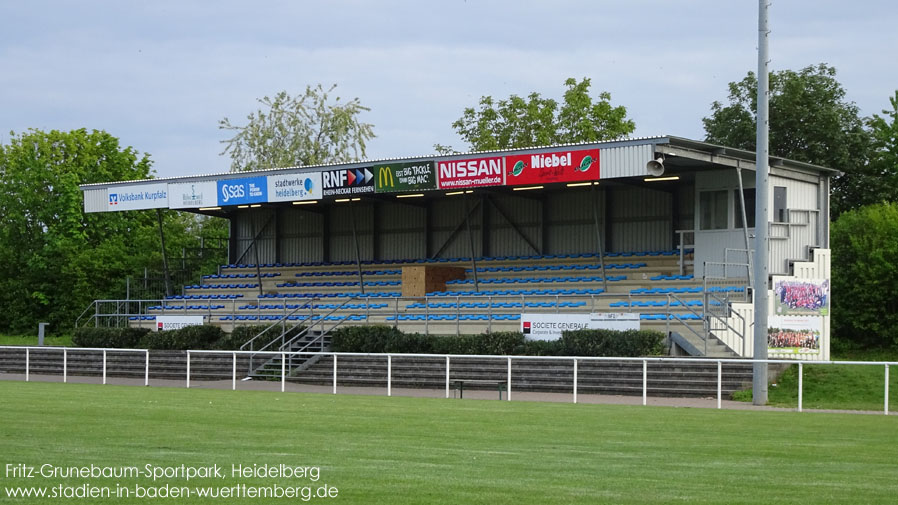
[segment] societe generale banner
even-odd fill
[[[599,154],[599,149],[582,149],[580,150],[569,150],[521,155],[506,156],[506,171],[505,184],[510,186],[521,185],[572,182],[591,181],[600,179]]]

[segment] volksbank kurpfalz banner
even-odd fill
[[[408,191],[431,190],[436,189],[436,180],[433,161],[421,161],[417,162],[400,162],[373,166],[372,170],[376,178],[376,192],[380,193],[389,192]]]
[[[600,176],[599,157],[599,149],[584,149],[582,150],[571,150],[510,156],[506,156],[506,172],[505,185],[517,185],[589,181],[598,180]]]
[[[322,180],[322,193],[324,197],[348,197],[375,192],[375,182],[373,174],[370,167],[351,169],[330,170],[321,172]]]
[[[168,184],[168,194],[169,192],[168,206],[173,209],[190,208],[213,207],[217,205],[216,183],[212,181],[204,182],[178,183],[172,183]]]
[[[322,198],[322,176],[321,172],[312,172],[299,174],[267,176],[268,202],[298,201],[305,200],[314,200]]]
[[[108,211],[117,211],[136,210],[160,208],[167,208],[169,204],[168,197],[168,185],[165,183],[120,186],[112,187],[107,189]]]
[[[262,176],[245,178],[221,180],[217,181],[218,206],[224,206],[241,205],[257,203],[262,203],[267,201],[267,184],[266,177]]]
[[[639,314],[626,313],[557,314],[547,313],[523,313],[521,317],[521,331],[528,340],[556,340],[561,338],[563,332],[585,329],[606,329],[623,331],[640,329]]]
[[[505,183],[503,157],[486,157],[456,160],[447,160],[438,162],[439,188],[448,190],[501,185]]]

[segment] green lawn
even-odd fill
[[[0,463],[118,466],[130,465],[199,466],[261,463],[320,466],[321,476],[314,488],[326,483],[340,490],[335,504],[427,504],[686,503],[894,503],[898,492],[898,417],[626,406],[316,395],[309,394],[8,382],[0,382]],[[222,480],[158,481],[175,485],[307,485],[306,480],[235,478]],[[61,480],[0,478],[0,487],[54,485]],[[257,503],[261,500],[168,499],[168,503]],[[76,503],[149,503],[144,500],[67,500]],[[33,499],[11,502],[0,489],[0,503],[60,503]],[[125,480],[122,485],[151,485],[148,479]],[[93,484],[115,486],[116,479],[97,479]],[[268,499],[262,503],[288,503],[288,499]],[[82,479],[66,480],[66,484],[81,485]]]
[[[859,366],[855,365],[816,365],[809,363],[803,365],[803,407],[810,409],[880,410],[884,410],[884,366],[880,365]],[[768,389],[768,405],[796,408],[798,404],[798,366],[793,364]],[[837,361],[889,361],[898,362],[898,356],[895,352],[873,351],[861,351],[836,357]],[[889,402],[890,410],[898,410],[898,366],[890,366]],[[751,389],[734,394],[734,399],[751,402]]]
[[[0,345],[13,346],[38,346],[38,336],[22,336],[0,335]],[[74,346],[71,335],[63,335],[65,336],[47,337],[45,339],[45,345],[50,346],[66,346],[70,347]]]

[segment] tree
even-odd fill
[[[561,106],[555,99],[545,98],[535,91],[524,98],[515,95],[496,101],[490,95],[480,98],[479,108],[466,108],[462,116],[451,125],[465,141],[476,151],[549,145],[559,143],[592,142],[613,139],[628,135],[635,130],[635,123],[626,117],[626,108],[622,106],[612,106],[609,92],[600,92],[595,102],[589,94],[591,79],[585,78],[579,82],[571,77],[565,81],[566,88]],[[450,147],[437,144],[434,148],[443,153],[453,152]]]
[[[894,296],[898,288],[898,202],[871,205],[844,213],[832,225],[831,234],[833,275],[832,280],[833,302],[833,333],[837,338],[865,347],[885,348],[891,346],[898,349],[898,299]]]
[[[315,87],[307,86],[304,95],[292,96],[283,90],[271,98],[267,96],[257,101],[265,107],[247,115],[248,124],[241,126],[235,125],[226,117],[219,122],[219,128],[236,132],[232,138],[222,141],[226,146],[221,155],[229,154],[232,160],[231,170],[235,172],[272,168],[356,161],[364,157],[367,141],[374,138],[373,125],[359,121],[359,114],[371,110],[361,104],[357,97],[343,103],[338,96],[332,102],[329,95],[336,88],[336,84],[325,90],[320,84]]]
[[[846,210],[881,200],[881,192],[876,191],[875,179],[869,173],[867,163],[870,155],[871,139],[856,104],[845,99],[846,92],[836,78],[836,69],[823,63],[797,71],[787,70],[770,73],[770,151],[772,155],[834,168],[845,173],[834,180],[832,205],[834,217]],[[749,72],[743,81],[729,83],[729,103],[725,105],[715,100],[711,107],[711,116],[703,119],[707,142],[754,151],[756,147],[757,81],[754,72]]]
[[[0,310],[5,315],[0,320],[0,331],[33,331],[38,321],[48,321],[54,329],[71,325],[77,315],[94,298],[106,295],[117,276],[133,272],[148,256],[155,216],[145,213],[83,214],[83,198],[78,184],[149,178],[151,174],[149,157],[129,148],[120,147],[118,140],[105,132],[81,130],[68,132],[31,130],[18,136],[12,131],[9,145],[0,145]]]
[[[877,193],[883,195],[884,199],[891,201],[898,199],[898,89],[893,96],[889,98],[891,110],[885,109],[881,111],[884,116],[874,115],[869,124],[873,141],[873,151],[870,166],[870,171],[872,175],[880,180]]]

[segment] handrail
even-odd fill
[[[300,305],[289,313],[285,314],[276,321],[271,324],[254,337],[243,344],[239,349],[244,351],[247,346],[250,346],[250,351],[253,351],[252,345],[254,341],[266,333],[272,328],[283,323],[289,319],[289,317],[295,315],[298,311],[306,309],[313,309],[313,301],[320,301],[320,298],[313,298]],[[280,335],[282,336],[286,333],[287,329]],[[299,324],[290,327],[291,331],[292,330],[292,329]]]
[[[712,293],[707,293],[708,297],[716,299],[726,306],[728,310],[727,318],[723,317],[712,312],[710,314],[715,320],[723,324],[725,330],[731,331],[737,335],[742,342],[742,355],[744,356],[746,352],[746,322],[744,317],[736,311],[731,309],[729,300],[721,298]],[[727,320],[729,316],[735,316],[742,321],[743,328],[741,331],[731,326]]]
[[[79,328],[79,324],[78,324],[87,312],[98,303],[98,300],[93,300],[77,318],[74,324],[74,328]],[[87,320],[89,321],[93,317],[97,317],[96,310],[95,313]]]

